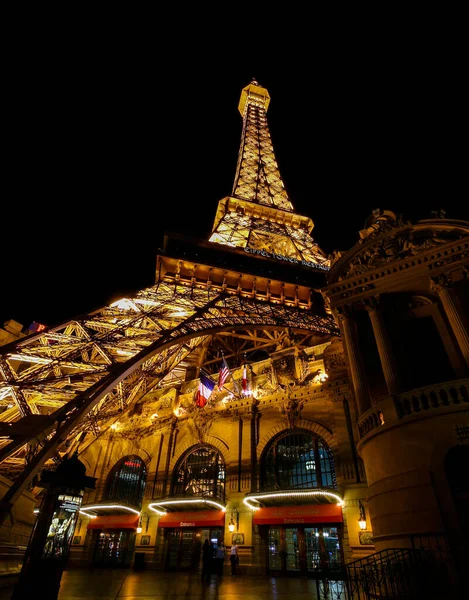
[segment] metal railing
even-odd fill
[[[317,594],[318,600],[444,600],[461,598],[457,583],[447,562],[441,560],[441,556],[429,549],[415,548],[398,548],[384,550],[347,564],[342,571],[323,570],[316,580]]]

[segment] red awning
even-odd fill
[[[87,529],[135,529],[138,527],[139,515],[133,514],[124,514],[118,515],[115,514],[111,515],[102,515],[90,520]]]
[[[188,527],[221,526],[223,527],[225,523],[225,512],[218,510],[207,510],[203,511],[197,511],[179,512],[167,513],[160,517],[158,525],[160,527],[173,528]]]
[[[319,523],[343,523],[342,507],[335,504],[325,504],[323,505],[287,506],[268,508],[262,508],[256,511],[253,516],[253,522],[258,525],[269,524],[299,524],[306,523],[310,524]]]

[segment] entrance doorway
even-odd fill
[[[197,528],[185,528],[171,529],[166,531],[167,546],[166,567],[166,571],[198,571],[200,562],[202,546],[205,539],[210,539],[215,549],[220,541],[224,541],[224,533],[221,527],[203,529]]]
[[[135,540],[135,532],[130,530],[107,530],[99,532],[95,543],[93,557],[93,566],[117,568],[121,567],[125,568],[130,566]]]
[[[275,527],[268,527],[267,537],[268,543],[268,553],[267,568],[270,575],[306,576],[313,577],[318,570],[326,568],[338,569],[343,565],[341,535],[341,528],[324,525],[319,527],[296,526],[292,527],[279,526]]]

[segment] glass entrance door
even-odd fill
[[[193,554],[195,541],[194,530],[176,529],[168,532],[168,547],[166,568],[171,571],[189,571],[194,562]]]
[[[133,549],[133,543],[135,539],[135,535],[133,531],[127,530],[108,530],[100,532],[97,538],[93,558],[93,565],[103,567],[129,567]]]
[[[341,546],[339,536],[339,528],[326,526],[314,527],[293,527],[279,526],[268,528],[268,571],[270,575],[313,576],[319,571],[327,568],[336,569],[341,567],[342,563]]]
[[[223,540],[223,531],[221,528],[203,529],[184,529],[180,528],[167,531],[167,545],[166,568],[169,571],[197,571],[200,565],[202,544],[205,539],[211,539],[215,548],[219,540]]]
[[[341,549],[337,527],[320,527],[318,528],[305,528],[306,548],[306,562],[308,571],[314,571],[320,569],[338,569],[342,566]]]
[[[285,567],[287,572],[300,573],[300,533],[297,528],[285,528]]]
[[[313,571],[319,569],[320,565],[320,559],[322,551],[319,542],[319,528],[305,528],[306,552],[306,563],[308,571]]]
[[[268,533],[268,568],[270,574],[275,574],[282,570],[282,555],[281,550],[282,546],[281,541],[281,530],[278,526],[278,528],[270,527]]]

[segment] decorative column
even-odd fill
[[[440,275],[435,278],[430,278],[430,287],[431,291],[436,292],[441,302],[449,322],[468,367],[469,365],[469,333],[464,324],[457,304],[454,298],[453,292],[451,288],[452,283],[449,277],[445,275]]]
[[[167,493],[168,482],[170,477],[170,464],[175,435],[177,434],[178,428],[178,421],[176,416],[173,416],[170,425],[170,431],[167,448],[167,453],[164,474],[162,490],[162,494],[164,497]],[[199,434],[202,438],[202,434],[198,431]],[[197,423],[196,426],[197,429]]]
[[[257,447],[259,435],[259,422],[260,416],[259,407],[260,401],[254,397],[251,406],[251,413],[250,430],[251,434],[250,439],[250,451],[251,473],[251,482],[250,491],[255,493],[258,489],[257,484]]]
[[[378,306],[378,297],[370,297],[364,301],[368,313],[370,318],[375,339],[385,379],[388,392],[391,395],[399,394],[400,382],[396,359],[391,344],[386,327],[383,320],[382,314]]]
[[[10,600],[21,600],[38,597],[47,600],[57,600],[62,574],[67,562],[73,534],[82,502],[84,491],[90,491],[95,489],[96,478],[86,476],[86,468],[76,455],[63,461],[55,471],[49,470],[43,472],[38,485],[46,490],[25,555],[21,571]]]
[[[356,329],[356,325],[351,315],[351,311],[346,307],[341,307],[338,311],[343,332],[344,332],[345,344],[350,365],[352,380],[355,396],[358,406],[358,412],[360,416],[371,407],[371,397],[363,362],[359,347]]]

